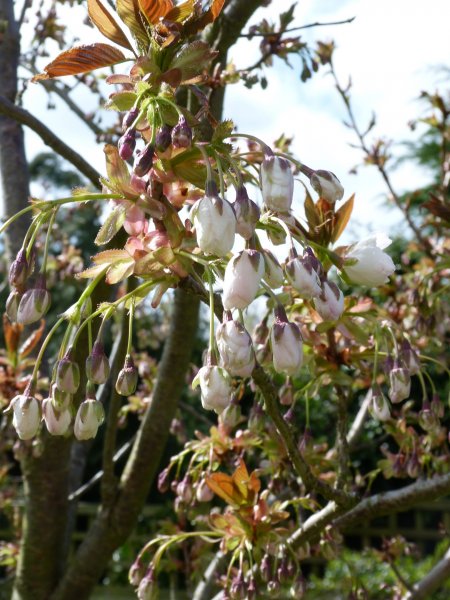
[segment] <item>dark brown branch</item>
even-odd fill
[[[58,154],[69,162],[91,181],[97,189],[102,189],[99,180],[100,174],[80,155],[58,137],[45,125],[26,110],[19,107],[3,96],[0,96],[0,115],[4,115],[13,119],[19,123],[27,126],[40,136],[43,142],[54,150]]]
[[[325,26],[330,26],[337,25],[348,24],[354,21],[356,17],[352,17],[347,19],[339,21],[329,22],[317,22],[311,23],[301,26],[285,29],[281,31],[270,32],[266,32],[244,33],[239,35],[239,37],[251,39],[254,37],[273,37],[280,36],[285,33],[290,33],[306,29]]]

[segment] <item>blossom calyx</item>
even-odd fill
[[[396,364],[389,372],[389,382],[390,380],[389,397],[393,403],[398,403],[408,398],[410,394],[411,383],[410,374],[408,370]]]
[[[178,123],[173,127],[171,134],[172,144],[174,148],[187,148],[191,146],[192,142],[192,130],[189,126],[184,116],[180,115]]]
[[[56,386],[63,392],[74,394],[77,390],[80,383],[80,370],[78,364],[73,359],[73,349],[69,348],[64,357],[60,360],[58,362],[56,366]]]
[[[273,155],[266,154],[262,164],[260,173],[262,193],[264,202],[267,208],[275,212],[289,212],[292,203],[294,186],[294,179],[290,164],[286,159]]]
[[[391,240],[386,236],[382,234],[365,239],[359,242],[349,249],[345,257],[347,264],[344,263],[345,272],[349,278],[353,283],[370,287],[378,286],[387,282],[389,277],[395,270],[395,265],[392,258],[382,250],[391,244]]]
[[[344,188],[334,173],[324,170],[317,170],[312,172],[310,178],[310,182],[314,190],[318,193],[320,197],[327,201],[328,203],[333,204],[342,198],[344,193]]]
[[[260,210],[257,204],[249,198],[246,190],[244,186],[238,188],[236,194],[236,198],[233,204],[236,217],[236,229],[237,233],[247,240],[251,238],[255,231],[256,225],[260,217]]]
[[[217,188],[214,182],[208,182],[206,188],[206,195],[195,203],[191,211],[195,228],[198,247],[206,254],[213,254],[219,256],[225,256],[233,247],[236,230],[236,218],[232,207],[228,201],[219,197],[217,192]]]
[[[26,282],[30,271],[30,267],[26,257],[26,250],[22,248],[18,253],[15,259],[12,263],[9,270],[9,282],[10,286],[17,288],[22,291],[23,291]]]
[[[130,160],[133,154],[136,144],[135,134],[135,130],[128,129],[122,137],[118,141],[118,152],[121,159],[125,161]]]
[[[223,305],[225,310],[238,309],[244,309],[253,301],[257,294],[264,271],[264,261],[262,256],[257,250],[244,250],[230,258],[225,270],[223,294]]]
[[[11,322],[16,322],[17,320],[18,309],[20,304],[21,299],[23,294],[17,290],[12,290],[9,295],[6,301],[5,311],[8,318]]]
[[[28,440],[34,437],[38,430],[41,418],[41,414],[39,402],[25,389],[25,393],[14,397],[11,402],[9,407],[13,412],[13,425],[20,439],[24,440]]]
[[[292,286],[298,293],[300,297],[307,299],[315,298],[322,293],[322,287],[316,264],[320,264],[316,257],[310,253],[305,253],[304,257],[296,257],[290,260],[286,266],[286,274]]]
[[[50,293],[47,291],[44,277],[40,277],[36,283],[35,287],[26,291],[21,298],[17,311],[17,322],[24,325],[28,325],[41,319],[46,313],[50,307],[51,301]]]
[[[270,250],[264,250],[263,255],[265,267],[265,271],[263,277],[264,281],[268,284],[271,289],[276,289],[282,286],[284,281],[284,273],[278,261],[274,255]]]
[[[133,167],[133,172],[136,176],[141,177],[145,176],[151,168],[153,163],[154,152],[154,148],[152,144],[147,144],[142,151],[137,152],[134,162]]]
[[[224,368],[213,365],[208,366],[203,366],[198,372],[192,383],[192,387],[194,388],[200,385],[201,395],[201,400],[203,407],[207,410],[214,410],[217,414],[221,414],[225,408],[229,405],[231,397],[231,379],[229,374]]]
[[[118,375],[115,388],[119,395],[128,396],[135,393],[138,379],[138,371],[134,363],[132,356],[128,354],[125,358],[124,365]]]
[[[379,421],[384,422],[390,419],[391,415],[390,410],[389,401],[379,389],[378,390],[372,389],[369,393],[371,394],[369,407],[369,411],[373,418]]]
[[[59,411],[62,411],[66,409],[70,406],[72,399],[72,394],[68,392],[63,391],[59,389],[56,383],[53,383],[51,386],[50,397],[54,407]]]
[[[88,379],[93,383],[97,385],[104,384],[108,379],[110,372],[110,365],[107,357],[104,351],[103,344],[97,340],[93,346],[91,354],[86,358],[86,374]]]

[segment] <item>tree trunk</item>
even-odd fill
[[[24,137],[21,125],[7,116],[0,114],[0,175],[3,203],[3,210],[6,215],[10,216],[16,213],[27,205],[29,194],[29,182],[28,167],[25,154]],[[19,26],[14,17],[14,0],[0,0],[0,22],[2,29],[0,36],[0,53],[1,93],[12,102],[15,102],[17,93],[17,74],[20,52],[20,41]],[[29,221],[27,217],[23,217],[14,222],[5,235],[8,258],[14,257],[21,245]]]

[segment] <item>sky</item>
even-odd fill
[[[341,82],[345,83],[350,75],[353,83],[352,96],[355,113],[362,127],[369,121],[373,110],[377,116],[377,124],[373,136],[397,140],[393,150],[396,155],[402,152],[401,142],[415,139],[419,133],[410,130],[407,123],[424,109],[417,99],[421,90],[434,91],[438,88],[444,89],[445,82],[440,69],[450,55],[450,38],[448,34],[450,3],[446,0],[338,0],[300,0],[296,12],[296,25],[341,20],[356,17],[350,24],[305,29],[301,38],[313,45],[316,40],[335,41],[334,63]],[[343,125],[345,110],[325,66],[306,85],[300,81],[301,62],[293,57],[291,69],[276,58],[274,68],[265,70],[269,86],[264,92],[257,85],[250,91],[241,84],[228,87],[224,116],[234,120],[240,131],[257,135],[269,143],[284,133],[295,138],[292,149],[300,160],[312,167],[331,170],[339,177],[346,190],[345,198],[355,192],[356,202],[350,235],[361,236],[370,231],[394,231],[402,228],[401,215],[385,206],[386,190],[375,168],[361,167],[354,176],[349,171],[361,161],[361,153],[350,146],[355,140],[354,134]],[[48,111],[46,95],[41,86],[31,84],[25,96],[25,107],[42,120],[63,139],[99,169],[103,171],[103,155],[86,126],[56,101],[57,110]],[[392,174],[395,187],[400,192],[427,182],[427,176],[414,165],[406,164]],[[245,68],[259,58],[258,39],[239,41],[231,56],[238,68]],[[273,0],[269,8],[259,10],[251,22],[257,22],[263,17],[276,20],[279,13],[288,9],[293,1]],[[31,158],[44,147],[36,134],[26,131],[27,156]],[[82,41],[105,41],[94,30],[88,30]],[[302,188],[298,183],[294,210],[301,212]],[[89,107],[90,99],[81,95],[78,100]],[[26,48],[29,32],[25,31],[22,42]]]

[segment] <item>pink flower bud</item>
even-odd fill
[[[388,421],[391,417],[389,403],[386,397],[382,394],[380,390],[371,390],[371,398],[369,407],[369,411],[373,418],[379,421],[383,422]]]
[[[196,233],[198,246],[205,254],[213,254],[219,256],[225,256],[233,247],[236,230],[236,218],[233,210],[230,204],[225,200],[220,198],[217,193],[217,188],[213,182],[207,183],[206,195],[197,201],[193,207],[191,212]]]
[[[139,108],[137,107],[133,107],[127,112],[126,112],[123,118],[122,123],[122,128],[124,131],[126,130],[133,125],[137,118],[139,114]]]
[[[128,577],[129,581],[132,586],[137,587],[140,583],[144,575],[145,570],[141,560],[138,557],[129,569]]]
[[[16,323],[17,319],[18,310],[22,296],[22,293],[17,290],[10,291],[10,293],[6,301],[6,305],[5,310],[9,320]]]
[[[297,257],[289,261],[286,266],[286,270],[287,276],[291,284],[301,297],[307,299],[315,298],[321,294],[322,290],[320,279],[318,274],[314,266],[317,260],[309,254],[305,254],[302,258]]]
[[[394,403],[398,403],[408,398],[410,394],[411,380],[408,370],[397,365],[389,372],[390,385],[389,392],[390,400]]]
[[[104,351],[102,343],[97,340],[94,344],[91,355],[86,358],[86,374],[88,379],[93,383],[97,385],[101,385],[107,381],[110,373],[110,365],[107,357]]]
[[[273,155],[270,156],[266,155],[261,166],[261,183],[263,199],[267,208],[275,212],[289,212],[293,198],[294,180],[290,164],[286,159]]]
[[[392,242],[387,236],[381,234],[359,242],[349,249],[345,257],[346,261],[350,261],[350,264],[345,264],[345,272],[351,281],[357,284],[371,287],[378,286],[388,281],[388,277],[395,271],[395,265],[390,256],[382,250]]]
[[[229,320],[220,325],[217,329],[216,336],[218,348],[220,356],[220,363],[232,376],[249,377],[255,366],[255,357],[251,337],[244,327],[240,322],[233,320]]]
[[[235,212],[237,224],[236,225],[236,229],[237,233],[247,240],[251,238],[255,231],[256,225],[260,217],[260,210],[257,204],[249,198],[246,190],[244,186],[241,186],[237,191],[236,198],[233,207]]]
[[[138,600],[154,600],[156,591],[155,584],[155,580],[154,571],[152,567],[151,567],[142,579],[137,590],[136,591]]]
[[[245,250],[233,256],[227,265],[224,278],[223,301],[223,305],[226,310],[230,310],[234,308],[244,309],[253,301],[257,294],[264,271],[264,261],[262,255],[258,252],[254,250]]]
[[[164,493],[168,491],[169,487],[169,470],[170,469],[166,468],[159,474],[157,484],[158,490],[160,493]]]
[[[303,346],[300,332],[297,325],[288,321],[283,310],[278,307],[274,324],[271,333],[271,343],[273,358],[274,369],[278,372],[293,376],[297,374],[301,367],[303,359]]]
[[[420,372],[421,366],[419,357],[416,351],[411,347],[410,343],[406,340],[402,343],[401,354],[401,359],[406,368],[408,369],[411,376],[416,375]]]
[[[11,265],[9,272],[9,281],[10,285],[14,287],[18,288],[22,291],[29,275],[29,265],[26,256],[26,250],[21,249],[18,253],[16,258]]]
[[[162,153],[169,147],[172,142],[171,133],[171,127],[165,124],[158,131],[156,135],[155,142],[155,147],[157,151]]]
[[[314,304],[317,311],[324,321],[335,321],[340,317],[344,309],[344,297],[341,291],[335,283],[327,281],[322,282],[322,294],[314,299]]]
[[[58,436],[63,435],[67,432],[71,422],[71,412],[67,409],[59,410],[55,408],[51,399],[52,398],[47,398],[43,402],[42,409],[43,416],[47,429],[51,435]]]
[[[344,189],[337,177],[332,172],[324,170],[315,170],[310,177],[310,182],[313,188],[319,195],[322,198],[331,204],[333,204],[342,198],[344,193]]]
[[[41,319],[47,312],[51,303],[51,297],[45,286],[45,280],[42,276],[37,282],[35,287],[26,291],[21,298],[17,312],[17,322],[24,325],[28,325]]]
[[[74,435],[79,441],[93,438],[97,435],[98,427],[104,422],[104,409],[102,403],[93,398],[88,398],[80,404],[76,415],[74,427]]]
[[[56,386],[63,392],[74,394],[77,390],[80,383],[80,372],[78,364],[73,359],[73,349],[69,348],[64,357],[58,361],[56,368]]]
[[[278,261],[275,257],[272,252],[268,250],[264,250],[263,255],[264,260],[265,270],[263,277],[264,281],[273,289],[276,289],[282,286],[284,281],[284,274],[282,269]]]
[[[214,498],[214,493],[209,487],[206,482],[206,481],[203,477],[197,485],[196,492],[196,498],[198,502],[209,502]]]
[[[146,175],[151,168],[153,163],[154,152],[154,148],[151,144],[147,144],[143,150],[137,152],[134,162],[133,169],[133,173],[139,177]]]
[[[190,504],[193,498],[193,492],[192,485],[188,477],[185,477],[182,481],[178,483],[176,491],[177,494],[184,504]]]
[[[137,236],[142,233],[146,233],[148,226],[145,213],[141,208],[134,204],[127,210],[126,214],[126,218],[123,225],[124,228],[127,233],[132,236]]]
[[[136,145],[135,134],[135,130],[129,130],[118,140],[118,150],[120,158],[125,161],[129,160],[132,156]]]
[[[133,394],[136,390],[138,379],[138,371],[131,356],[132,355],[127,355],[125,359],[124,366],[118,375],[116,383],[116,389],[117,393],[123,396],[128,396]]]
[[[39,402],[32,396],[27,393],[15,396],[12,400],[9,407],[13,412],[13,425],[20,439],[24,440],[28,440],[34,437],[38,430],[41,418],[41,414]]]
[[[192,387],[194,388],[200,385],[201,393],[201,400],[203,407],[207,410],[214,410],[217,414],[221,414],[225,408],[229,405],[231,398],[231,381],[230,376],[226,370],[218,366],[204,366],[198,372],[192,383]]]
[[[184,116],[180,114],[179,120],[172,130],[171,136],[172,140],[172,144],[174,148],[189,148],[192,143],[192,130],[189,126]]]

